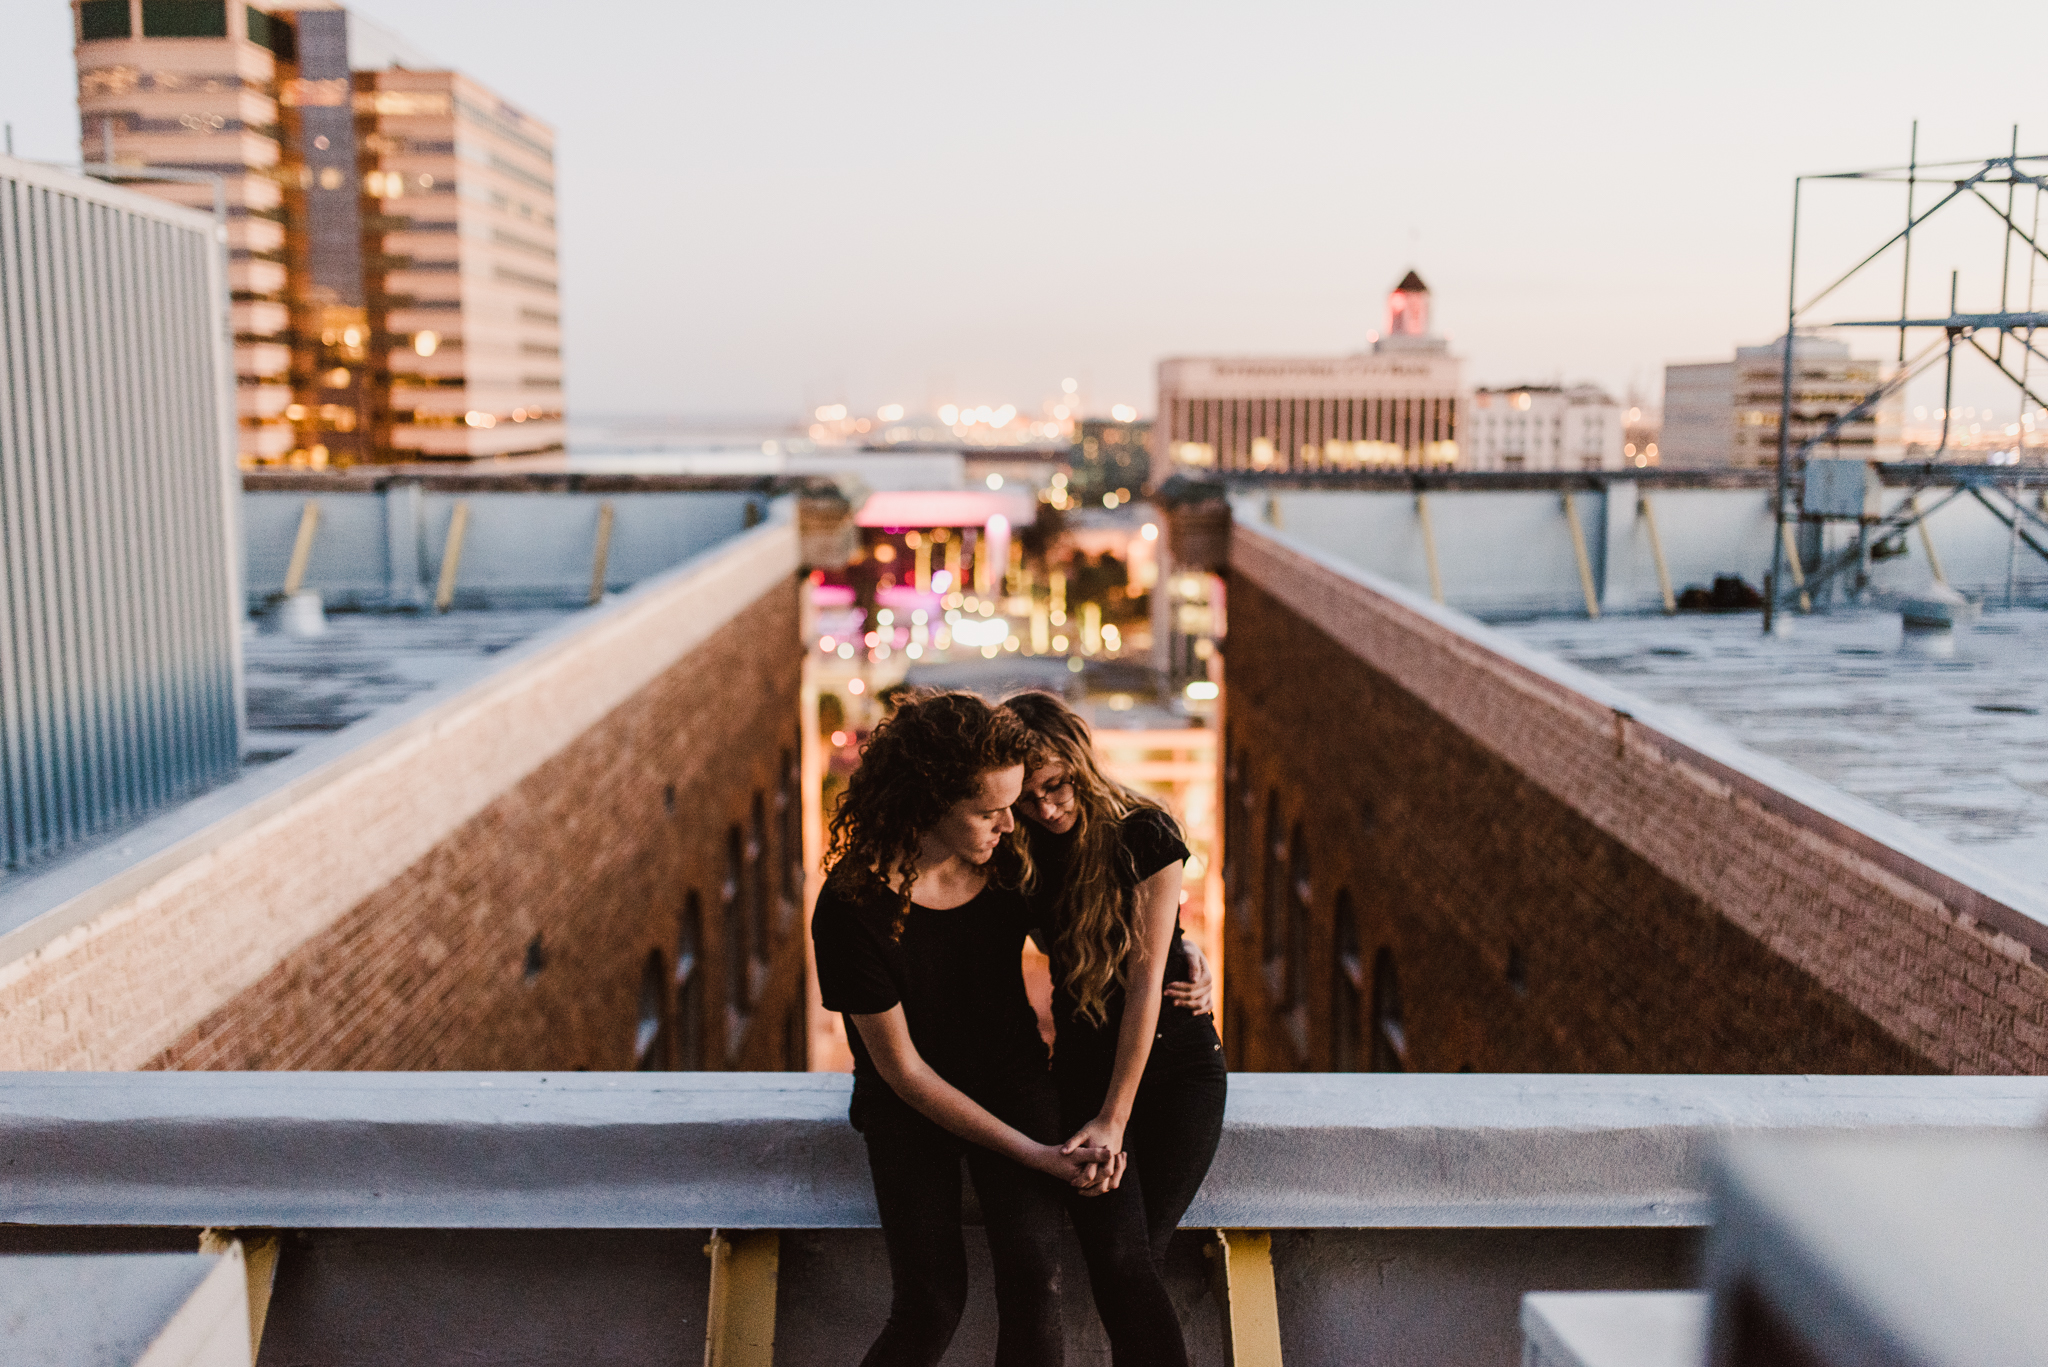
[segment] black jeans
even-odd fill
[[[1064,1346],[1058,1250],[1064,1233],[1066,1187],[1054,1179],[949,1134],[891,1095],[855,1099],[854,1119],[865,1139],[892,1274],[892,1300],[888,1321],[863,1360],[863,1367],[915,1367],[937,1363],[946,1351],[965,1306],[968,1278],[962,1227],[961,1163],[965,1162],[983,1214],[992,1263],[999,1320],[996,1367],[1059,1367]],[[1040,1142],[1059,1143],[1057,1101],[1049,1078],[1029,1079],[974,1099],[999,1118]]]
[[[1172,1236],[1206,1176],[1220,1139],[1228,1077],[1216,1032],[1206,1018],[1168,1018],[1156,1037],[1125,1132],[1126,1172],[1117,1190],[1102,1197],[1071,1197],[1070,1210],[1088,1266],[1096,1306],[1112,1345],[1115,1367],[1184,1367],[1187,1355],[1179,1324],[1161,1275]],[[1098,1114],[1113,1070],[1114,1035],[1083,1040],[1063,1037],[1056,1048],[1054,1070],[1060,1093],[1064,1132],[1070,1135]]]

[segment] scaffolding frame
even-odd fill
[[[1917,158],[1918,121],[1914,121],[1907,165],[1797,176],[1794,181],[1786,323],[1781,342],[1781,376],[1772,568],[1766,582],[1763,630],[1770,632],[1781,603],[1796,599],[1808,608],[1812,591],[1854,564],[1860,589],[1870,546],[1903,534],[1966,491],[2012,529],[2015,549],[2022,542],[2048,560],[2048,545],[2025,530],[2028,521],[2048,531],[2048,523],[2022,504],[2023,479],[2007,490],[1985,466],[1942,467],[1953,421],[1954,363],[1959,346],[1968,346],[2015,386],[2023,400],[2048,409],[2030,372],[2035,359],[2048,365],[2048,353],[2035,344],[2035,330],[2048,324],[2048,312],[2034,308],[2038,267],[2048,259],[2040,234],[2041,195],[2048,187],[2048,153],[2021,155],[2016,124],[2009,154],[1976,160],[1922,163]],[[1825,520],[1804,510],[1804,475],[1810,451],[1835,439],[1844,427],[1873,415],[1878,405],[1938,363],[1945,367],[1941,441],[1908,498],[1888,516],[1860,519],[1857,544],[1816,564],[1809,575],[1790,565],[1800,582],[1788,594],[1785,581],[1792,523]],[[2000,220],[2004,228],[1999,309],[1993,313],[1958,312],[1959,271],[1951,271],[1950,308],[1944,318],[1911,317],[1912,242],[1915,231],[1955,203],[1979,203]],[[1905,226],[1802,303],[1798,296],[1800,203],[1808,181],[1856,181],[1906,185]],[[1794,447],[1791,432],[1796,343],[1802,325],[1810,333],[1836,327],[1894,329],[1898,335],[1896,366],[1889,378]],[[1900,316],[1891,319],[1806,321],[1822,302],[1873,267],[1895,247],[1901,248]],[[2026,308],[2012,309],[2014,238],[2027,246]],[[2035,190],[2031,232],[2014,217],[2021,186]],[[1930,208],[1916,210],[1916,198],[1922,179],[1949,187]],[[1944,334],[1908,357],[1909,333],[1928,330]],[[1924,510],[1919,505],[1920,492],[1945,485],[1952,492]],[[2008,191],[2003,209],[1986,190],[2000,186]],[[2017,374],[2007,363],[2008,338],[2016,345]],[[1992,501],[1991,490],[2011,504],[2009,515]],[[1985,346],[1979,333],[1996,334],[1996,348]],[[1796,485],[1802,506],[1791,505]]]

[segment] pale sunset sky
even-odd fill
[[[1166,354],[1353,352],[1381,325],[1384,293],[1411,266],[1434,288],[1437,321],[1477,383],[1589,379],[1655,399],[1666,361],[1716,359],[1782,328],[1793,175],[1904,162],[1914,117],[1924,160],[2004,154],[2017,122],[2023,151],[2048,152],[2047,7],[2035,0],[1986,3],[1456,4],[1264,3],[835,4],[364,0],[356,9],[556,127],[571,413],[791,418],[817,404],[1037,403],[1075,375],[1094,408],[1153,405],[1153,365]],[[23,157],[76,160],[77,125],[69,9],[58,0],[13,0],[0,60],[0,110]],[[1997,304],[1998,222],[1978,205],[1915,248],[1916,309],[1941,311],[1954,268],[1966,308]],[[1802,274],[1816,282],[1896,230],[1905,214],[1902,187],[1815,189]],[[1889,317],[1899,304],[1895,261],[1835,317]],[[1964,395],[2010,408],[2010,391],[1966,378]],[[1858,350],[1891,356],[1894,339],[1871,336]]]

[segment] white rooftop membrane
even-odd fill
[[[1849,609],[1793,618],[1790,636],[1763,637],[1758,613],[1536,621],[1494,628],[1503,635],[1592,672],[1930,832],[1981,863],[2037,890],[2048,890],[2048,613],[2026,609],[1988,614],[1979,624],[1938,635],[1905,634],[1898,612]]]

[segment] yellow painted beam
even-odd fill
[[[588,603],[595,607],[601,600],[605,591],[609,549],[613,527],[614,507],[609,499],[600,504],[589,598]]]
[[[1939,556],[1930,534],[1927,519],[1919,515],[1919,497],[1917,493],[1910,498],[1910,509],[1916,520],[1916,525],[1929,563],[1929,567],[1933,578],[1936,583],[1946,586],[1947,582]]]
[[[1225,1310],[1225,1345],[1228,1367],[1282,1367],[1276,1291],[1271,1258],[1271,1235],[1265,1231],[1216,1230],[1216,1243],[1205,1251],[1215,1261],[1212,1269]]]
[[[1806,588],[1803,570],[1797,548],[1793,521],[1781,522],[1782,539],[1788,565],[1795,585],[1799,592],[1800,610],[1805,613],[1810,613],[1812,609],[1811,597]]]
[[[318,501],[308,500],[303,508],[283,587],[283,594],[287,597],[295,595],[302,589],[320,519]]]
[[[1444,600],[1430,509],[1426,493],[1417,493],[1415,503],[1424,550],[1431,597],[1438,604],[1443,604]]]
[[[200,1231],[199,1252],[224,1256],[236,1247],[240,1248],[246,1277],[250,1350],[252,1363],[260,1354],[260,1346],[274,1284],[280,1246],[279,1237],[269,1234],[251,1237],[235,1231],[208,1228]]]
[[[468,505],[465,501],[456,503],[453,509],[445,540],[435,601],[436,612],[446,612],[452,603],[457,580],[468,518]]]
[[[1563,509],[1567,523],[1581,583],[1588,619],[1597,619],[1600,615],[1597,594],[1582,525],[1571,494],[1567,492],[1562,495]]]
[[[712,1259],[705,1356],[706,1367],[772,1367],[779,1257],[779,1234],[774,1231],[740,1231],[728,1233],[714,1230],[704,1252]]]
[[[1663,609],[1666,615],[1675,614],[1676,604],[1652,501],[1646,494],[1639,499],[1639,506],[1645,522],[1654,564],[1658,577],[1663,603]]]

